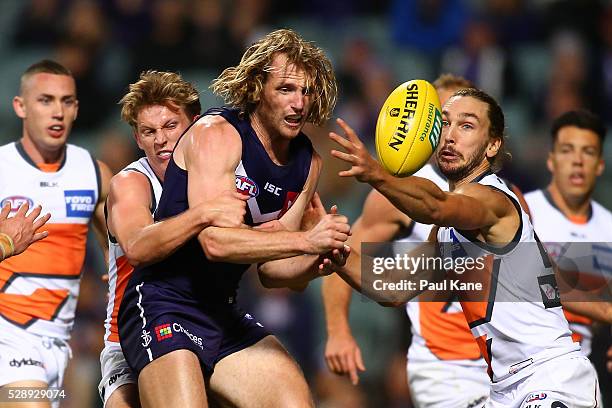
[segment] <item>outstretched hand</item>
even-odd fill
[[[51,217],[50,213],[40,216],[42,210],[41,206],[36,206],[28,215],[29,206],[26,202],[19,207],[14,216],[9,217],[10,211],[10,205],[5,205],[0,212],[0,233],[6,234],[12,239],[14,248],[12,255],[16,255],[22,253],[28,246],[37,241],[47,237],[48,231],[37,232]]]
[[[385,171],[381,166],[369,153],[366,147],[359,138],[355,131],[343,120],[339,118],[336,121],[343,131],[346,138],[334,132],[330,132],[329,137],[338,144],[345,149],[346,153],[335,149],[331,151],[331,155],[350,164],[350,169],[339,172],[339,176],[344,177],[349,177],[354,176],[359,182],[374,183],[384,178]]]

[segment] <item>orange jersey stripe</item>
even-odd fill
[[[419,307],[419,315],[421,334],[431,352],[442,360],[473,359],[477,359],[481,357],[481,353],[467,324],[466,319],[462,312],[448,313],[443,312],[446,302],[420,302]]]
[[[489,345],[487,342],[486,335],[484,335],[479,337],[475,338],[477,344],[481,352],[483,357],[487,363],[487,372],[490,378],[492,379],[493,377],[493,373],[491,363],[491,356],[489,350]],[[491,341],[490,339],[489,342]]]
[[[63,304],[69,294],[69,290],[52,290],[37,288],[31,295],[27,295],[0,293],[0,314],[9,320],[17,323],[21,325],[26,325],[36,319],[52,320],[59,309]]]
[[[491,279],[493,268],[494,257],[490,255],[486,255],[484,261],[484,268],[481,270],[475,269],[467,270],[462,274],[458,274],[454,277],[460,278],[461,282],[481,282],[483,290],[476,293],[471,293],[470,291],[462,292],[458,294],[461,301],[461,305],[468,323],[472,323],[486,318],[489,305],[488,299],[491,289]],[[486,293],[486,299],[484,296]]]
[[[14,272],[69,276],[79,276],[84,261],[88,226],[87,224],[48,224],[43,228],[49,232],[48,237],[31,245],[28,249],[21,254],[10,258],[0,263],[0,288]]]
[[[133,271],[133,267],[129,264],[126,256],[121,256],[116,260],[117,272],[117,278],[114,296],[114,301],[110,324],[110,330],[109,341],[119,342],[118,325],[117,326],[118,313],[125,290],[129,281],[129,279]]]
[[[570,323],[576,323],[586,325],[591,325],[593,322],[590,318],[570,312],[564,309],[563,311],[566,318]]]

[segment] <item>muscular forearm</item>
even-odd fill
[[[177,249],[199,233],[209,225],[209,221],[202,218],[200,214],[193,209],[189,209],[180,215],[152,224],[142,229],[138,234],[128,241],[124,248],[129,261],[133,266],[137,266],[156,262],[166,258]]]
[[[278,288],[283,287],[304,289],[310,281],[320,276],[318,268],[320,262],[318,255],[303,255],[285,259],[281,259],[264,263],[259,268],[259,273],[260,279],[263,285],[268,288]]]
[[[398,178],[386,174],[379,180],[372,182],[372,185],[392,203],[396,207],[415,221],[426,224],[441,224],[440,202],[445,199],[445,193],[431,181],[423,178],[418,177]]]
[[[322,289],[322,294],[328,335],[332,335],[341,332],[350,332],[349,319],[349,310],[352,294],[352,288],[344,282],[338,275],[333,274],[323,278]]]
[[[310,253],[311,249],[307,245],[302,232],[289,232],[285,231],[267,232],[256,231],[251,229],[225,228],[210,227],[205,229],[198,237],[208,259],[217,262],[227,262],[248,264],[265,262]]]

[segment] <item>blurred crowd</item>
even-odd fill
[[[143,69],[176,70],[199,87],[204,108],[220,103],[207,88],[224,67],[236,64],[245,47],[261,34],[280,27],[292,28],[324,48],[332,59],[340,85],[340,96],[335,115],[348,121],[371,146],[379,107],[391,90],[404,81],[417,78],[433,81],[442,71],[464,76],[497,98],[506,113],[510,146],[514,159],[502,173],[526,192],[543,186],[549,181],[544,162],[550,139],[548,130],[551,120],[562,112],[583,106],[595,111],[612,127],[612,1],[576,0],[315,0],[303,3],[275,0],[3,0],[0,21],[0,143],[18,139],[20,123],[11,110],[11,98],[17,93],[18,77],[25,68],[42,57],[50,57],[67,66],[76,78],[80,108],[71,142],[88,148],[116,172],[139,155],[128,128],[120,123],[117,102]],[[321,407],[411,407],[405,379],[405,352],[409,343],[409,324],[403,310],[384,309],[355,295],[350,316],[367,368],[358,387],[328,373],[323,362],[325,333],[318,281],[303,294],[295,295],[283,290],[262,291],[253,274],[247,274],[239,300],[282,340],[303,368]],[[98,406],[99,352],[102,347],[106,284],[99,279],[105,266],[93,245],[85,269],[72,344],[75,356],[68,368],[66,407]],[[343,166],[329,155],[327,132],[335,126],[331,122],[326,129],[306,129],[325,162],[320,188],[324,204],[338,204],[341,211],[353,218],[359,213],[368,188],[335,175]],[[612,208],[612,180],[609,170],[601,179],[594,197],[608,208]],[[603,155],[612,163],[609,145]]]

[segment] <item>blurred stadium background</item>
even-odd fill
[[[335,114],[353,124],[360,135],[372,145],[377,111],[389,92],[400,83],[416,77],[433,81],[442,71],[463,75],[499,99],[504,110],[513,161],[502,173],[526,191],[545,186],[549,178],[544,162],[550,145],[549,124],[560,112],[584,106],[598,113],[612,126],[612,1],[574,0],[312,0],[306,3],[269,0],[0,0],[0,143],[19,139],[22,126],[12,111],[11,100],[18,90],[20,74],[32,63],[44,57],[54,58],[71,69],[77,80],[80,111],[70,142],[88,148],[116,172],[139,155],[128,127],[120,122],[117,102],[142,69],[176,70],[199,87],[204,108],[221,103],[207,90],[211,80],[225,67],[236,63],[243,51],[257,36],[276,28],[292,28],[324,48],[334,63],[341,91]],[[405,353],[409,340],[409,324],[402,310],[384,309],[355,295],[351,319],[367,368],[358,387],[328,373],[322,360],[326,337],[318,282],[313,282],[304,294],[295,295],[282,290],[262,291],[252,275],[244,277],[240,301],[278,336],[303,367],[320,407],[411,407],[405,379]],[[100,407],[96,389],[100,376],[98,358],[102,343],[106,288],[99,278],[105,267],[94,243],[87,257],[72,344],[74,357],[69,366],[65,386],[69,397],[63,407]],[[369,189],[351,180],[341,180],[336,174],[342,166],[328,154],[327,129],[307,130],[325,161],[320,190],[325,205],[336,203],[354,221]],[[609,167],[600,179],[595,198],[612,209],[612,150],[609,139],[604,153]],[[610,326],[599,329],[592,358],[600,366],[610,340]],[[609,398],[612,377],[600,370],[600,381]]]

